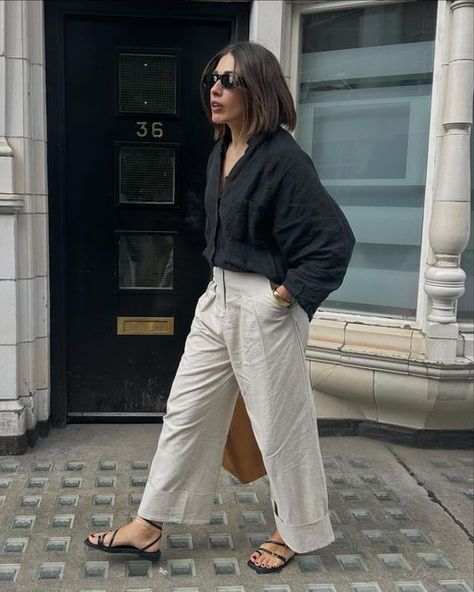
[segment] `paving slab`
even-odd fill
[[[474,514],[473,510],[474,490],[474,450],[436,450],[416,449],[403,446],[392,445],[388,447],[413,476],[425,489],[434,502],[438,504],[457,521],[470,537],[474,537]]]
[[[471,451],[461,450],[422,450],[359,437],[321,437],[321,445],[328,484],[331,518],[337,540],[327,547],[297,556],[282,572],[258,575],[245,565],[250,553],[275,530],[266,477],[244,486],[222,468],[214,503],[214,510],[210,525],[165,524],[161,559],[157,564],[123,555],[109,555],[87,548],[83,542],[88,533],[119,526],[135,516],[159,436],[161,425],[73,425],[57,429],[22,456],[0,457],[0,589],[4,592],[153,592],[431,592],[472,592],[473,580],[472,516],[473,511]]]

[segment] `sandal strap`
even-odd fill
[[[108,531],[102,534],[97,535],[98,539],[97,546],[102,547],[110,547],[119,529],[118,529],[114,531],[112,535],[111,540],[107,546],[105,543],[105,537],[112,531]]]
[[[161,533],[163,527],[154,522],[150,520],[137,515],[136,520],[151,529]]]
[[[269,550],[262,547],[259,547],[258,549],[259,551],[263,551],[275,557],[276,557],[285,563],[290,559],[288,558],[286,558],[279,554],[275,552]]]
[[[147,549],[157,543],[161,538],[161,533],[160,536],[155,540],[139,550],[142,552],[145,551]]]
[[[114,541],[117,533],[119,529],[118,527],[113,533],[110,539],[108,546],[108,548],[111,548]]]
[[[282,542],[275,541],[270,539],[271,540],[266,541],[263,544],[269,543],[281,546],[289,549],[288,545],[286,543]]]

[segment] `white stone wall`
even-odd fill
[[[0,340],[0,436],[20,436],[33,429],[38,421],[46,421],[49,416],[49,359],[48,232],[46,158],[46,126],[43,9],[42,1],[0,0]]]

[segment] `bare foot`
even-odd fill
[[[119,528],[112,544],[112,548],[116,546],[128,545],[133,546],[139,549],[143,549],[147,546],[146,551],[152,553],[158,551],[161,545],[161,541],[157,539],[162,537],[159,532],[140,517],[137,517],[134,521]],[[88,540],[96,546],[99,542],[99,536],[104,535],[103,543],[107,548],[113,535],[113,531],[104,531],[89,535]],[[162,522],[152,522],[158,527],[162,527]]]
[[[250,557],[250,561],[256,565],[263,568],[269,568],[278,567],[284,565],[283,561],[277,557],[271,555],[272,552],[276,553],[288,559],[297,554],[288,547],[283,547],[280,545],[273,544],[269,542],[264,542],[260,547],[270,552],[260,551],[262,552],[254,551]],[[284,543],[284,542],[277,529],[270,538],[273,540],[280,543]]]

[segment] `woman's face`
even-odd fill
[[[238,88],[234,89],[224,89],[219,79],[210,90],[210,105],[213,123],[218,124],[227,124],[235,128],[241,127],[243,120],[243,100]],[[233,54],[229,53],[223,56],[215,67],[214,72],[221,74],[228,72],[239,71],[234,69],[235,65]]]

